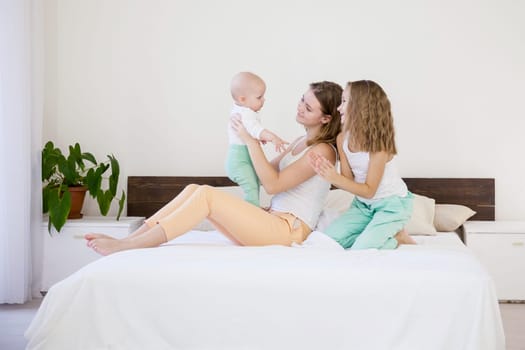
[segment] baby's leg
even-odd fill
[[[229,178],[240,186],[244,193],[244,199],[249,202],[257,206],[260,206],[259,199],[260,185],[258,177],[254,169],[247,147],[243,145],[233,145],[229,148],[226,165],[226,170]]]
[[[243,189],[244,195],[244,199],[248,202],[256,206],[260,206],[260,187],[259,180],[256,173],[254,169],[251,165],[246,164],[239,168],[239,173],[236,179],[237,184]]]

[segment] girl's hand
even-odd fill
[[[241,115],[239,114],[233,114],[231,117],[231,125],[232,129],[236,132],[243,142],[247,143],[251,140],[255,140],[247,131],[242,122]]]
[[[339,175],[334,165],[327,159],[323,156],[315,152],[311,152],[308,154],[309,158],[309,163],[316,173],[323,178],[329,182],[333,184],[336,180]]]

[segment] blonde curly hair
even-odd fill
[[[393,155],[397,154],[395,142],[395,137],[394,126],[390,102],[384,90],[376,83],[370,80],[361,80],[347,83],[347,88],[350,92],[350,99],[347,106],[345,121],[343,128],[345,132],[349,132],[353,143],[360,151],[369,152],[378,152],[383,151]]]

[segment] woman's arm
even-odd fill
[[[336,154],[334,150],[330,145],[322,143],[311,147],[302,157],[277,173],[275,177],[267,182],[265,189],[268,193],[273,194],[285,191],[302,183],[316,175],[316,173],[309,164],[309,154],[312,153],[321,154],[333,166],[336,161]]]
[[[323,156],[329,162],[335,163],[335,153],[331,146],[327,144],[319,144],[314,146],[302,157],[281,171],[278,171],[275,167],[285,154],[291,151],[293,147],[290,147],[270,163],[267,159],[258,141],[249,135],[238,120],[233,120],[232,125],[239,135],[242,140],[246,143],[253,165],[262,185],[268,194],[274,194],[282,192],[294,187],[314,176],[316,173],[309,164],[308,156],[311,152],[315,152]]]

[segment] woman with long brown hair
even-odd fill
[[[262,185],[268,194],[274,194],[269,210],[264,209],[210,186],[189,185],[176,197],[151,217],[135,232],[123,239],[116,239],[101,233],[89,233],[85,235],[87,245],[101,255],[107,255],[118,251],[137,248],[156,247],[189,231],[197,224],[206,218],[223,234],[242,245],[258,246],[275,244],[289,246],[293,243],[302,243],[315,227],[331,184],[315,173],[309,163],[309,154],[313,152],[323,156],[332,166],[336,161],[335,141],[341,126],[339,107],[342,89],[338,84],[324,81],[311,84],[300,100],[297,108],[296,121],[304,127],[305,134],[297,139],[280,155],[270,162],[266,158],[259,141],[250,135],[239,120],[234,120],[232,123],[239,136],[247,146],[250,157]]]

